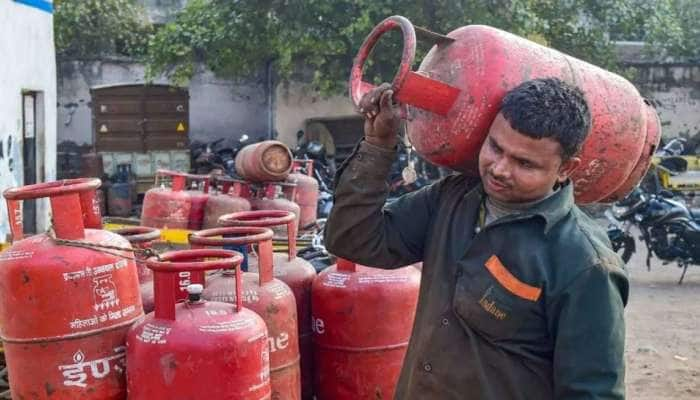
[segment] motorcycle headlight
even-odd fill
[[[634,219],[636,222],[641,223],[643,219],[643,216],[640,214],[635,214]]]

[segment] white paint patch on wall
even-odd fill
[[[654,91],[649,94],[658,112],[662,125],[662,131],[665,137],[685,136],[690,137],[700,133],[700,91],[691,87],[673,87],[665,91]]]
[[[276,89],[275,128],[279,133],[279,140],[292,147],[296,146],[296,132],[304,127],[304,123],[308,118],[357,116],[354,107],[347,96],[338,95],[325,98],[316,92],[310,85],[296,82],[278,84]]]
[[[43,154],[43,158],[36,163],[44,166],[44,171],[37,171],[37,175],[48,181],[55,179],[56,151],[56,70],[53,34],[53,17],[51,13],[13,1],[0,1],[0,52],[3,58],[0,68],[0,191],[23,184],[22,135],[22,92],[27,91],[40,92],[44,109],[37,112],[37,116],[43,115],[44,136],[42,147],[36,154]],[[9,231],[6,208],[3,199],[0,208],[0,242],[5,241]],[[39,229],[44,229],[48,220],[47,201],[41,201],[38,206],[37,215]]]

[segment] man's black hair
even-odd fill
[[[562,159],[566,161],[575,155],[579,151],[587,136],[590,129],[591,119],[588,105],[581,90],[557,78],[545,78],[526,81],[508,92],[502,101],[501,112],[513,129],[529,137],[537,139],[550,138],[558,142],[562,149]]]

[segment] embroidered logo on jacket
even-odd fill
[[[490,300],[489,297],[493,288],[489,286],[489,288],[484,294],[478,302],[481,307],[487,312],[492,315],[499,320],[503,320],[507,317],[507,313],[500,309],[499,308],[494,300]]]

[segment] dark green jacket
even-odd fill
[[[386,178],[394,156],[393,152],[362,142],[338,173],[334,207],[326,226],[325,244],[333,254],[370,266],[392,268],[423,261],[423,272],[415,324],[396,394],[396,399],[487,399],[491,400],[602,399],[624,399],[624,308],[628,294],[628,282],[620,260],[612,250],[604,231],[574,205],[572,185],[568,185],[524,214],[499,219],[475,234],[475,227],[484,194],[478,179],[455,175],[402,197],[384,208],[387,191]]]

